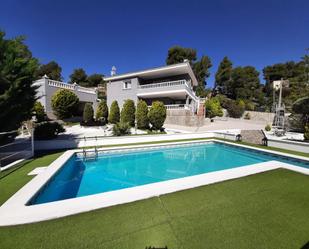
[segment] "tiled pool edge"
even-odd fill
[[[307,169],[284,163],[273,161],[214,172],[150,184],[119,190],[60,201],[37,205],[29,206],[25,205],[32,197],[62,166],[74,153],[82,151],[80,149],[67,151],[57,159],[43,172],[29,182],[0,207],[0,226],[4,226],[22,224],[35,222],[57,218],[102,208],[135,201],[187,189],[210,184],[241,177],[280,168],[284,168],[305,174],[309,174],[309,169]],[[291,157],[291,155],[284,153],[270,151],[252,147],[214,139],[201,140],[170,143],[166,143],[158,145],[143,145],[143,147],[158,147],[166,145],[181,144],[204,143],[214,141],[252,149],[285,156]],[[104,151],[109,150],[117,150],[132,148],[141,148],[141,145],[104,148]],[[293,158],[308,160],[308,158],[297,156]]]

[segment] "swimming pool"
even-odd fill
[[[251,165],[274,160],[306,168],[309,168],[309,162],[302,160],[240,147],[217,142],[203,142],[205,143],[186,144],[165,146],[137,149],[131,149],[120,151],[108,151],[100,153],[97,160],[89,161],[84,161],[80,154],[76,154],[69,159],[60,169],[40,190],[28,203],[28,205],[39,204],[102,193],[154,183],[217,171]]]

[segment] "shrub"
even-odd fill
[[[35,116],[37,120],[37,122],[42,122],[46,120],[46,115],[44,107],[41,103],[37,101],[34,105],[33,110],[35,112]]]
[[[99,103],[96,113],[96,119],[97,121],[101,121],[104,126],[107,122],[108,118],[108,107],[106,101],[107,100],[103,100]]]
[[[66,89],[61,89],[56,92],[52,97],[52,98],[51,102],[54,113],[59,119],[69,118],[73,116],[77,110],[79,102],[79,100],[77,96],[72,92]]]
[[[121,136],[125,135],[130,134],[130,125],[127,123],[120,122],[116,123],[113,127],[113,135],[116,136]]]
[[[219,99],[215,98],[211,98],[205,102],[206,116],[207,117],[212,118],[216,116],[222,117],[223,115],[223,113],[222,108],[220,104]]]
[[[148,115],[148,107],[146,102],[142,100],[140,100],[137,104],[136,112],[136,116],[137,128],[140,129],[148,129],[149,127],[149,119],[147,115]]]
[[[84,107],[83,116],[83,122],[85,123],[89,123],[93,122],[94,111],[92,105],[93,104],[87,103],[86,103]]]
[[[247,102],[245,105],[245,109],[249,111],[254,111],[255,107],[255,105],[251,102]]]
[[[154,101],[148,113],[148,117],[153,129],[160,130],[163,126],[164,122],[166,118],[166,108],[162,102],[158,101]]]
[[[121,115],[120,119],[121,123],[127,123],[132,127],[136,126],[135,125],[135,108],[134,101],[130,99],[127,99],[124,103],[121,111]]]
[[[238,104],[234,101],[230,100],[228,105],[227,108],[228,113],[230,117],[235,118],[240,118],[243,114],[245,110],[244,105],[245,104],[240,103]]]
[[[245,110],[246,105],[244,101],[242,99],[238,99],[236,102],[236,103],[241,109]]]
[[[65,130],[62,125],[57,122],[43,122],[38,124],[37,124],[34,131],[34,138],[38,140],[52,139],[56,137],[57,137],[58,134],[64,132]]]
[[[220,94],[219,93],[216,97],[216,99],[218,99],[220,103],[221,107],[225,108],[226,110],[228,106],[228,105],[230,101],[231,100],[224,95]]]
[[[250,113],[247,112],[244,117],[244,119],[249,120],[251,119],[251,117]]]
[[[108,117],[108,121],[113,124],[115,124],[119,122],[120,120],[120,112],[119,108],[118,103],[117,101],[113,101],[110,108],[110,112]]]
[[[266,132],[267,131],[270,131],[271,129],[271,127],[268,123],[265,127]]]
[[[309,139],[309,124],[307,124],[304,129],[305,130],[304,133],[304,140],[308,141]]]

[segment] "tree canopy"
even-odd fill
[[[226,55],[220,63],[217,71],[215,77],[215,86],[219,91],[219,92],[224,94],[228,94],[228,92],[231,92],[231,81],[233,66],[232,68],[232,63],[228,58]]]
[[[38,68],[38,62],[36,58],[32,57],[32,54],[28,48],[24,43],[24,37],[21,36],[13,39],[5,39],[5,33],[0,30],[0,111],[0,131],[10,131],[19,128],[22,122],[32,117],[32,110],[36,99],[35,94],[35,87],[32,86],[32,83],[35,79],[35,73]]]
[[[168,51],[168,54],[166,60],[166,64],[169,65],[180,63],[182,63],[186,58],[190,63],[192,66],[195,61],[196,61],[197,57],[197,53],[195,49],[190,48],[186,48],[178,46],[173,46],[175,47],[171,47]]]
[[[87,75],[84,69],[80,68],[76,69],[74,69],[72,74],[70,76],[70,82],[72,83],[76,83],[82,86],[87,86],[88,84],[87,79]]]
[[[96,87],[101,84],[104,84],[105,82],[103,80],[104,75],[100,74],[95,74],[97,73],[90,75],[87,77],[87,86],[90,87]]]
[[[284,102],[287,106],[291,106],[298,98],[304,97],[309,95],[308,66],[309,65],[308,56],[304,56],[301,61],[297,62],[291,61],[284,63],[279,63],[267,66],[263,69],[263,73],[265,81],[265,91],[268,97],[272,97],[272,82],[275,80],[281,80],[279,79],[289,80],[289,86],[283,88],[283,98]]]
[[[61,76],[62,70],[62,69],[58,63],[54,61],[48,62],[50,63],[40,65],[40,66],[36,72],[36,78],[40,78],[45,75],[47,75],[50,79],[60,81],[62,80],[62,74]]]
[[[236,67],[236,68],[232,70],[232,76],[231,74],[232,79],[231,84],[231,92],[229,93],[232,99],[252,99],[256,96],[254,96],[255,90],[259,88],[260,86],[259,73],[254,67],[250,66],[247,66],[243,67]]]
[[[212,65],[211,63],[211,59],[207,56],[203,55],[198,61],[197,58],[197,53],[195,49],[190,48],[186,48],[178,46],[173,46],[175,47],[171,47],[168,51],[168,54],[166,60],[166,64],[168,65],[185,62],[184,61],[184,60],[188,60],[191,65],[199,84],[197,88],[196,89],[197,95],[205,95],[206,93],[205,88],[206,84],[206,80],[210,75],[209,69]]]

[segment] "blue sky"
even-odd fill
[[[222,58],[226,55],[230,58],[235,66],[253,65],[260,71],[266,65],[289,60],[297,60],[305,53],[304,49],[309,47],[309,1],[305,0],[286,1],[282,0],[260,0],[252,1],[248,0],[178,1],[159,0],[153,1],[81,1],[77,0],[71,1],[60,0],[45,1],[0,0],[1,9],[0,22],[0,28],[6,31],[8,37],[24,34],[27,38],[26,42],[35,56],[43,63],[53,60],[57,61],[62,67],[63,75],[66,80],[74,68],[81,67],[89,74],[97,72],[109,75],[111,67],[115,64],[118,73],[142,69],[150,67],[164,65],[168,48],[175,45],[196,48],[199,56],[208,55],[212,60],[211,76],[208,80],[208,85],[212,86],[218,65]]]

